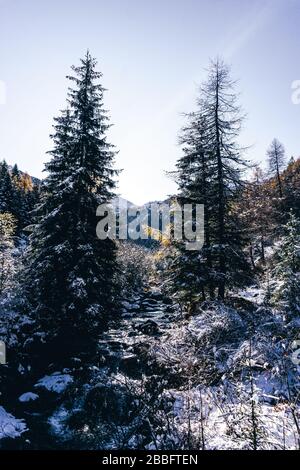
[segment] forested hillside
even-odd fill
[[[64,108],[54,122],[45,177],[41,182],[3,161],[0,165],[0,355],[0,449],[145,449],[164,450],[247,449],[300,449],[299,357],[300,335],[300,159],[286,154],[284,144],[275,138],[260,159],[266,163],[261,167],[251,157],[253,150],[240,148],[239,137],[244,115],[229,67],[221,60],[212,61],[205,81],[201,84],[195,108],[184,116],[179,136],[181,156],[168,173],[177,182],[178,192],[163,203],[204,205],[204,243],[200,250],[188,250],[185,239],[177,240],[171,223],[170,234],[141,227],[148,239],[128,240],[96,237],[97,206],[116,200],[119,169],[115,165],[116,147],[106,138],[110,124],[105,106],[104,91],[96,60],[88,52],[68,77],[70,87]]]

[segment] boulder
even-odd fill
[[[158,325],[155,321],[151,320],[147,320],[146,322],[138,326],[139,331],[146,335],[156,335],[160,333],[160,330]]]

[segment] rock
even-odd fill
[[[113,423],[123,424],[128,418],[128,411],[131,407],[133,398],[129,393],[127,388],[121,384],[109,384],[99,383],[89,391],[85,399],[84,408],[85,412],[90,416],[94,416],[98,419],[103,420],[109,423],[115,422]]]
[[[132,317],[132,313],[131,313],[126,310],[125,310],[123,311],[122,312],[122,318],[127,319],[131,319]]]
[[[12,414],[8,413],[1,405],[0,407],[0,440],[8,438],[13,439],[20,437],[23,432],[27,431],[27,426],[23,419],[19,419],[15,418]]]
[[[151,313],[157,311],[157,306],[155,305],[151,306],[143,306],[141,310],[141,314],[142,316],[143,312],[147,313]]]
[[[133,330],[128,333],[128,337],[132,337],[137,336],[137,332]]]
[[[27,392],[23,394],[17,399],[22,403],[24,403],[34,401],[38,399],[39,397],[39,395],[32,392]]]
[[[134,345],[132,349],[134,354],[141,358],[141,357],[143,358],[147,356],[150,346],[151,345],[145,342],[144,342],[142,343],[138,343]]]
[[[147,320],[146,322],[138,326],[139,331],[147,335],[155,335],[160,333],[160,330],[158,324],[152,320]]]
[[[174,310],[173,306],[171,305],[167,305],[164,309],[165,312],[172,313]]]
[[[129,354],[122,357],[119,368],[127,375],[132,377],[133,376],[135,377],[140,370],[140,360],[137,355],[133,354]]]
[[[73,382],[73,378],[71,375],[67,374],[61,374],[58,372],[56,372],[49,376],[45,376],[38,381],[34,386],[36,388],[46,389],[47,391],[56,393],[58,394],[64,392],[69,385]]]
[[[154,290],[150,291],[148,295],[149,295],[150,298],[157,300],[161,300],[163,297],[162,293],[158,290]]]
[[[127,311],[131,311],[130,312],[139,310],[139,304],[137,303],[131,303],[127,301],[123,301],[122,304],[123,308],[124,306],[123,312]]]

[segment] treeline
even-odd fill
[[[261,168],[257,166],[253,172],[252,176],[242,193],[240,200],[234,209],[240,214],[243,230],[248,233],[247,242],[249,249],[249,253],[252,267],[257,268],[260,264],[264,265],[266,261],[265,256],[265,249],[270,243],[284,234],[283,226],[289,221],[291,211],[298,219],[300,216],[300,159],[295,160],[291,158],[287,166],[285,163],[284,147],[275,139],[268,150],[269,162],[269,169],[264,173]],[[269,151],[279,144],[282,150],[282,161],[279,171],[273,169],[273,159],[275,155]],[[254,262],[257,257],[259,262]]]

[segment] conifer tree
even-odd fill
[[[33,221],[34,217],[34,210],[36,206],[39,202],[40,194],[40,185],[36,184],[31,185],[31,189],[21,192],[22,196],[21,198],[22,200],[21,226],[21,228],[27,232],[27,227],[31,225]]]
[[[289,220],[285,227],[286,234],[283,238],[278,255],[278,262],[275,269],[275,274],[281,282],[274,297],[275,301],[279,300],[282,304],[289,320],[300,314],[300,222],[291,211]]]
[[[282,183],[285,189],[284,194],[284,198],[282,206],[282,212],[288,213],[292,209],[297,218],[300,218],[300,160],[299,158],[295,160],[291,159],[287,167],[281,175]]]
[[[226,286],[234,286],[246,281],[250,268],[243,250],[247,238],[243,232],[238,213],[234,209],[244,187],[241,177],[243,168],[249,166],[241,156],[242,149],[236,144],[242,121],[241,111],[236,102],[236,96],[234,92],[234,84],[230,79],[228,67],[221,61],[211,63],[207,82],[200,89],[197,111],[188,115],[188,125],[184,127],[180,139],[184,154],[177,162],[177,168],[173,175],[179,187],[179,202],[184,203],[193,203],[204,204],[204,213],[205,239],[203,248],[198,252],[186,252],[184,243],[173,243],[169,263],[170,280],[177,291],[177,296],[182,292],[181,297],[192,300],[214,298],[217,293],[219,299],[224,299]]]
[[[103,88],[99,81],[102,74],[96,71],[96,60],[87,52],[79,67],[72,67],[75,76],[67,77],[75,86],[69,89],[68,98],[68,109],[55,119],[54,131],[52,138],[54,146],[50,152],[51,160],[45,165],[49,174],[43,185],[41,202],[37,210],[36,221],[32,235],[26,271],[26,285],[27,299],[40,327],[50,336],[72,341],[73,337],[90,340],[111,312],[113,297],[113,278],[115,266],[115,243],[108,239],[101,241],[96,238],[96,209],[99,204],[107,201],[112,197],[116,172],[113,168],[114,152],[105,135],[109,126],[106,112],[103,108]]]
[[[0,212],[5,212],[14,213],[14,192],[11,177],[7,163],[4,160],[0,165]]]
[[[11,175],[12,186],[13,188],[13,197],[12,212],[16,220],[17,225],[16,226],[16,234],[19,235],[21,231],[24,226],[24,214],[25,194],[22,188],[20,183],[22,176],[16,163],[12,168],[10,175]]]
[[[13,254],[14,247],[14,243],[13,238],[16,226],[15,220],[11,213],[0,213],[0,295],[10,286],[15,272],[15,262]]]
[[[262,263],[265,264],[265,247],[267,240],[274,231],[276,224],[276,217],[277,215],[276,208],[272,202],[272,196],[270,187],[264,180],[262,170],[258,167],[256,167],[252,177],[247,183],[241,195],[235,206],[235,210],[239,215],[242,222],[243,228],[248,241],[250,258],[252,266],[255,269],[254,254],[255,249],[257,249]]]
[[[281,177],[280,173],[284,166],[285,162],[285,150],[283,144],[275,138],[272,142],[267,152],[268,161],[270,174],[276,177],[277,184],[278,188],[279,196],[281,199],[283,196],[283,191]]]
[[[12,180],[16,182],[17,184],[20,177],[20,172],[16,163],[12,168],[11,173]]]
[[[177,182],[179,188],[178,203],[183,204],[204,204],[205,243],[201,251],[188,251],[184,241],[173,243],[173,247],[169,251],[169,260],[168,264],[169,280],[176,297],[191,308],[200,299],[205,300],[209,292],[210,298],[214,298],[214,282],[212,266],[212,249],[210,241],[210,223],[212,207],[211,190],[210,185],[212,178],[212,171],[209,161],[211,157],[208,145],[206,123],[199,109],[197,112],[187,114],[187,125],[183,127],[179,140],[182,147],[183,155],[176,164],[176,171],[171,173]]]
[[[230,71],[227,65],[219,59],[211,63],[207,81],[202,85],[199,103],[202,109],[203,116],[206,121],[208,142],[211,155],[210,166],[214,175],[210,183],[212,198],[213,211],[211,224],[214,234],[213,243],[217,260],[216,275],[218,282],[218,297],[224,300],[226,284],[234,283],[243,278],[243,274],[247,274],[248,267],[242,249],[242,233],[238,221],[232,210],[232,204],[242,187],[242,171],[247,166],[247,162],[241,157],[242,151],[237,142],[243,120],[241,110],[237,102],[237,96],[234,90],[234,83],[230,77]]]

